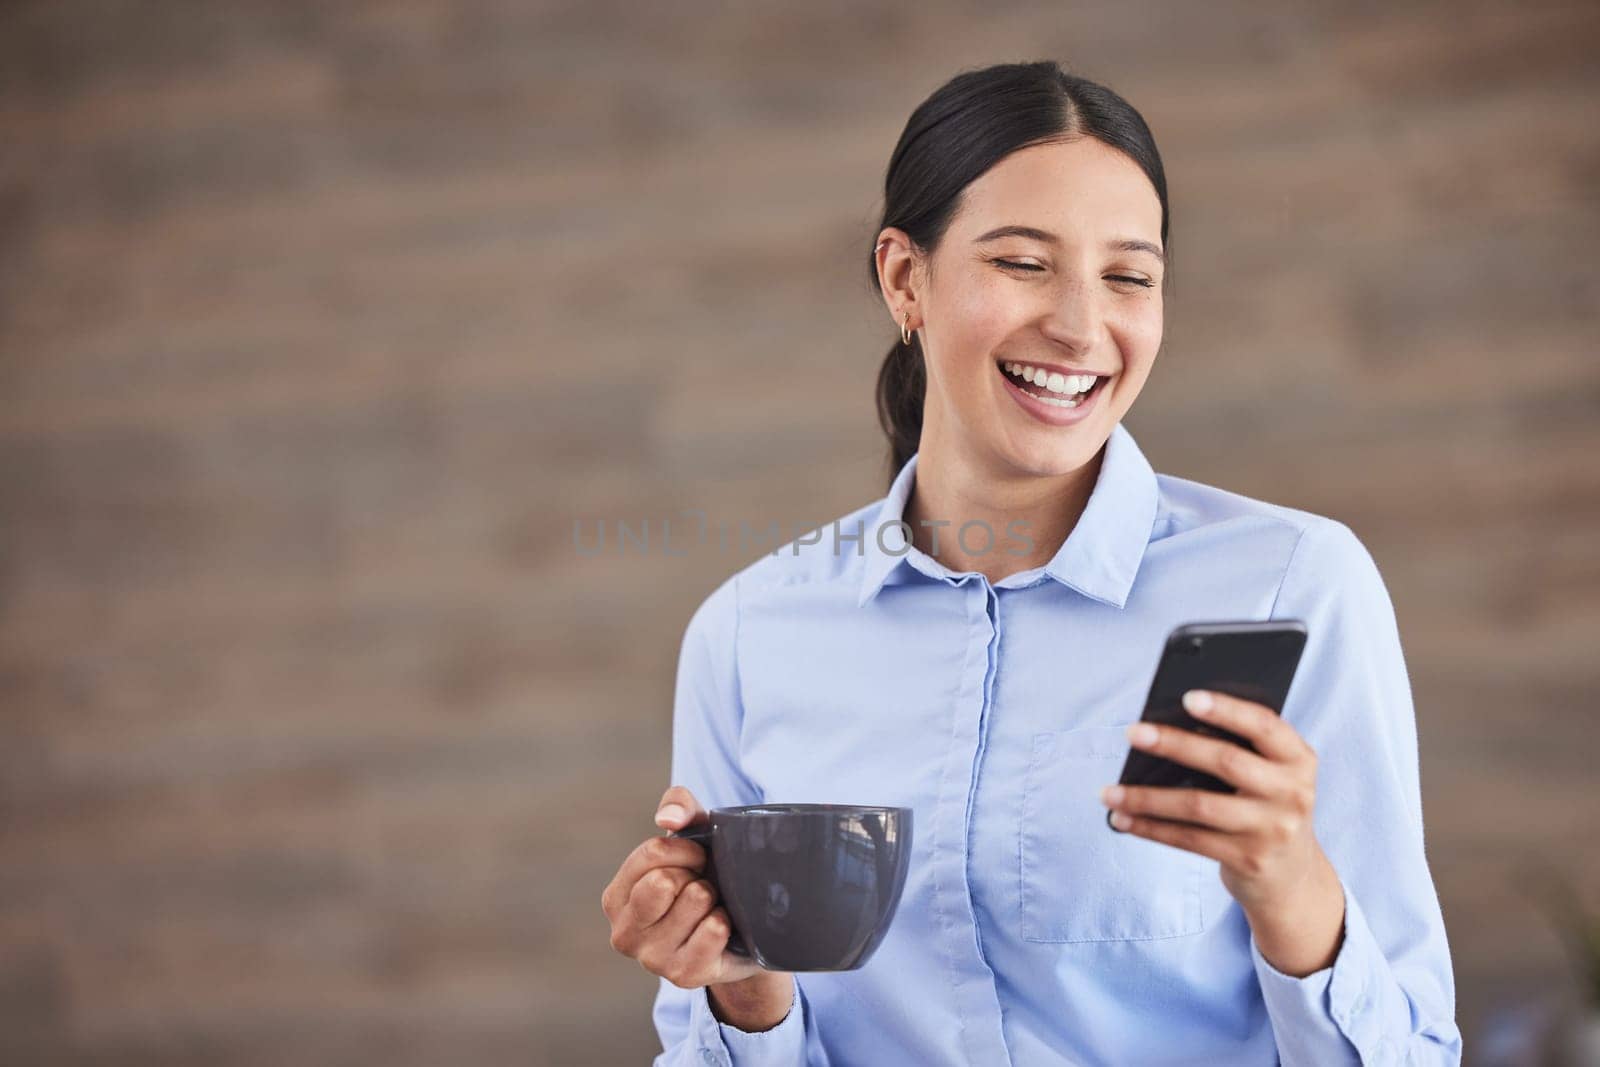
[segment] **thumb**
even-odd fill
[[[705,813],[691,792],[685,787],[674,785],[665,792],[659,804],[655,817],[656,824],[663,829],[678,830],[702,820]]]

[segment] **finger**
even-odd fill
[[[613,919],[630,898],[635,883],[649,870],[660,867],[681,867],[696,871],[703,871],[706,858],[704,848],[691,840],[669,837],[653,837],[643,842],[630,853],[602,894],[602,906],[607,916]]]
[[[635,885],[619,921],[630,922],[640,928],[649,927],[662,919],[674,904],[680,892],[699,876],[696,871],[680,867],[659,867],[645,873]]]
[[[699,978],[699,985],[729,980],[723,973],[723,957],[731,936],[731,926],[724,910],[717,906],[700,920],[677,953],[677,964],[685,978],[693,982]],[[679,984],[686,984],[668,975],[669,979]]]
[[[705,918],[718,903],[718,896],[715,887],[707,879],[698,879],[684,887],[665,916],[652,928],[672,951],[677,951],[688,938],[700,921]]]
[[[645,946],[638,954],[638,960],[654,973],[661,974],[695,929],[717,903],[717,894],[710,882],[704,879],[697,879],[682,890],[665,916],[645,933]]]
[[[1267,815],[1267,803],[1261,799],[1220,793],[1205,789],[1150,786],[1108,786],[1102,793],[1102,800],[1114,811],[1181,821],[1215,829],[1229,834],[1254,830],[1265,823]],[[1119,800],[1113,790],[1121,790]]]
[[[701,819],[705,813],[691,792],[681,785],[673,785],[664,793],[655,816],[655,823],[664,829],[679,830]]]
[[[1140,815],[1138,816],[1123,816],[1129,820],[1122,828],[1112,827],[1127,833],[1168,844],[1178,848],[1215,859],[1224,864],[1230,864],[1243,851],[1236,838],[1223,832],[1188,825],[1155,817]]]
[[[1271,796],[1285,786],[1286,767],[1272,762],[1261,755],[1232,741],[1205,736],[1187,728],[1164,724],[1136,723],[1127,731],[1131,745],[1147,752],[1154,752],[1184,765],[1208,772],[1246,793]],[[1153,740],[1145,740],[1146,730],[1153,731]]]
[[[1264,705],[1213,690],[1190,690],[1182,697],[1185,711],[1201,721],[1247,738],[1260,754],[1271,760],[1291,762],[1303,759],[1311,750],[1294,728],[1277,713]]]

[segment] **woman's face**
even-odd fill
[[[1097,140],[1086,138],[1068,143],[1036,145],[1012,153],[967,187],[956,216],[926,269],[913,269],[914,304],[903,303],[918,324],[928,377],[922,450],[954,449],[998,473],[1061,475],[1079,469],[1094,457],[1137,397],[1154,363],[1163,334],[1161,202],[1138,164]],[[1103,376],[1088,396],[1071,407],[1074,370]],[[1031,227],[1037,234],[991,235],[1004,227]]]

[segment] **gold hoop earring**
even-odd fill
[[[902,343],[906,346],[910,346],[912,342],[911,334],[908,327],[909,319],[909,312],[907,312],[903,318],[902,323]]]

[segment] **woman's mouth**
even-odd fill
[[[1093,405],[1109,376],[1088,373],[1072,374],[1015,361],[1000,361],[995,364],[1010,390],[1029,411],[1052,423],[1076,421],[1083,411]]]

